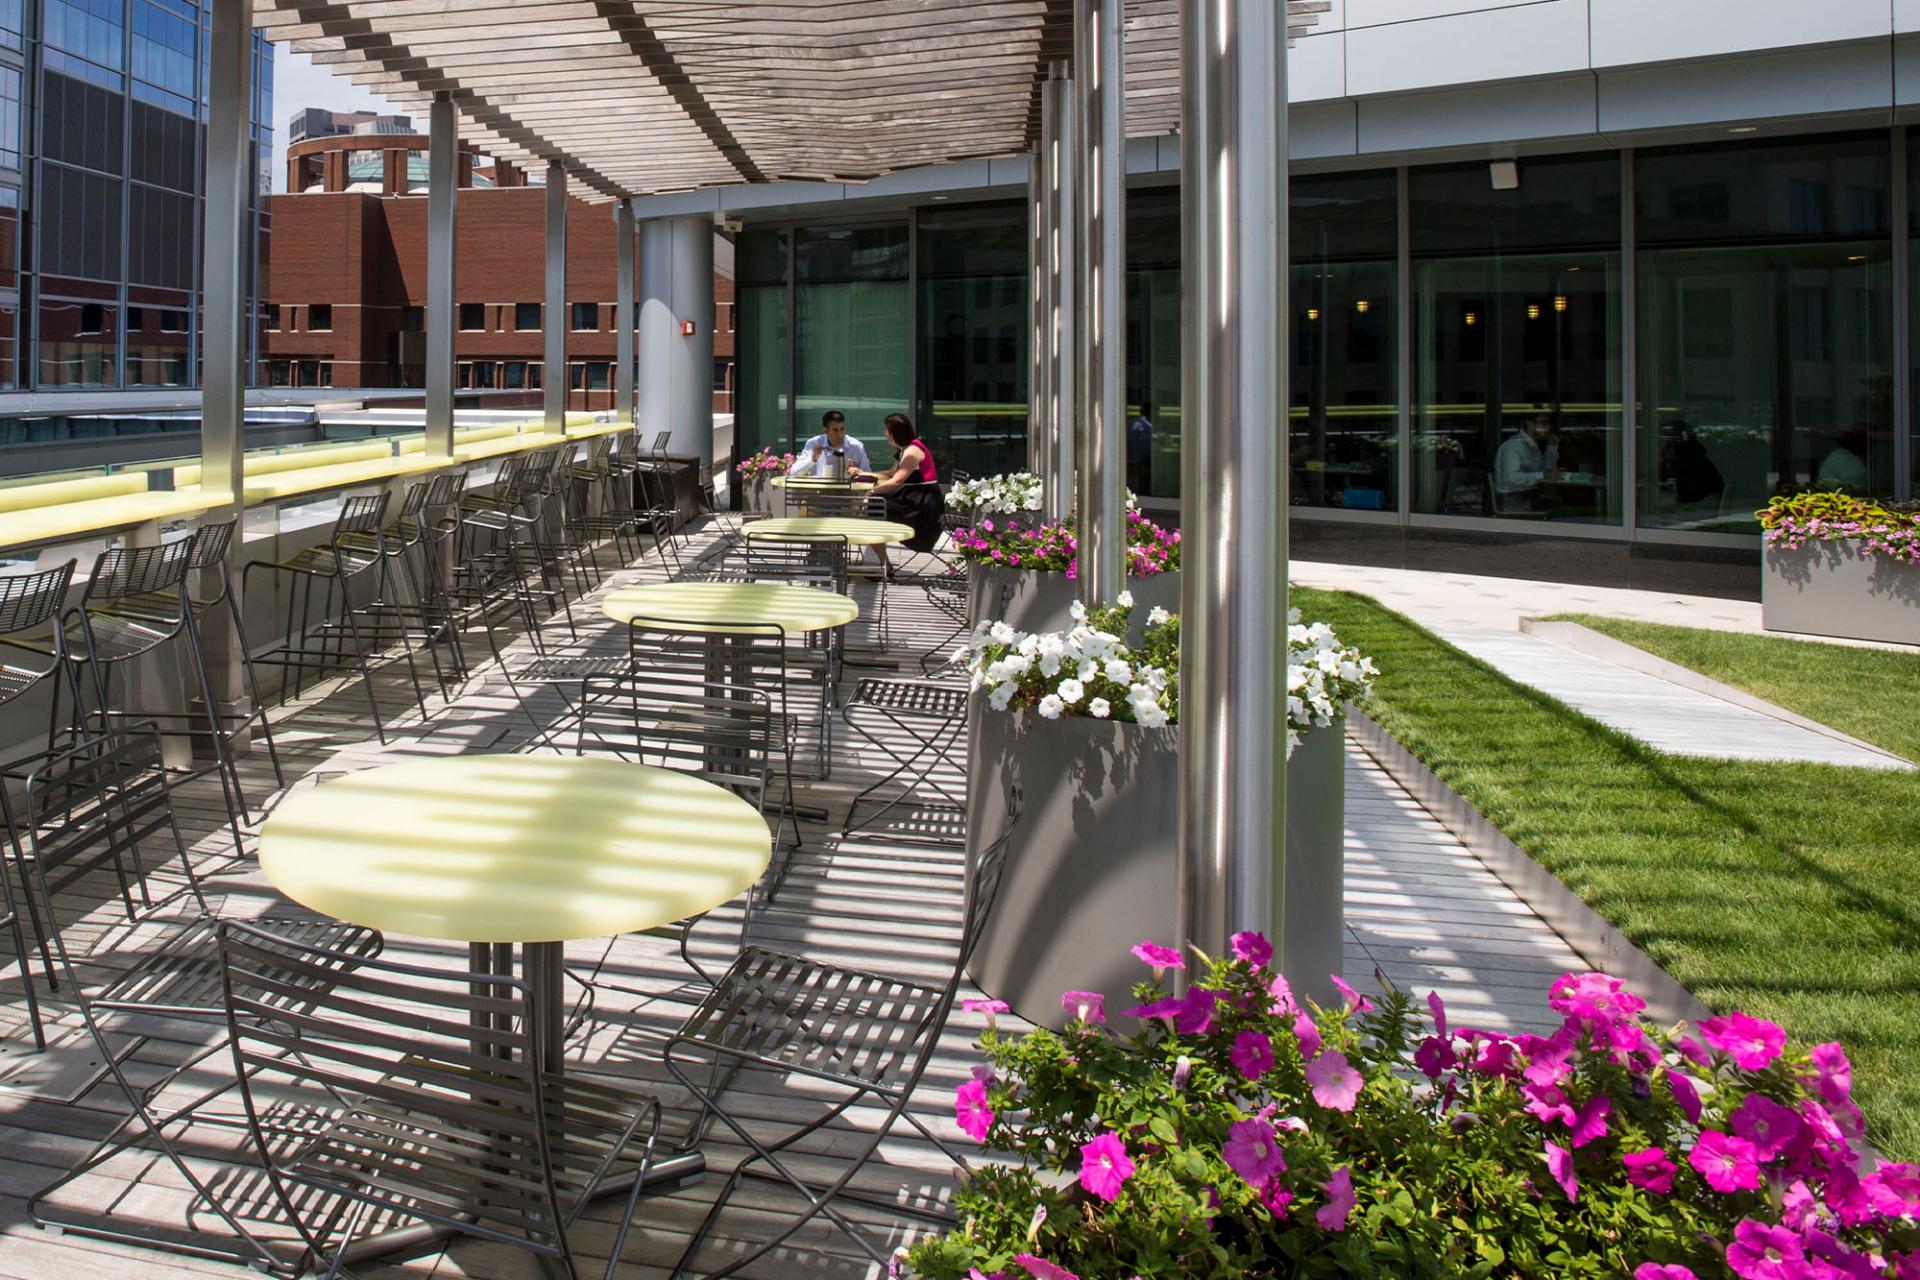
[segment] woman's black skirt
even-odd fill
[[[908,549],[917,552],[929,552],[936,546],[942,531],[942,521],[945,510],[944,495],[936,483],[911,483],[894,492],[885,495],[887,519],[908,525],[915,533],[905,544]]]

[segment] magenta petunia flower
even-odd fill
[[[1772,1159],[1797,1138],[1804,1128],[1803,1122],[1795,1111],[1759,1093],[1752,1093],[1745,1098],[1730,1118],[1730,1126],[1736,1134],[1753,1144],[1759,1159],[1764,1162]]]
[[[1920,1168],[1902,1163],[1887,1162],[1862,1179],[1862,1187],[1879,1213],[1892,1218],[1920,1216]]]
[[[989,1063],[974,1064],[970,1069],[970,1076],[984,1086],[991,1086],[996,1081],[996,1073],[994,1067]]]
[[[1774,1023],[1736,1011],[1728,1015],[1708,1019],[1700,1023],[1701,1039],[1709,1046],[1728,1054],[1737,1068],[1754,1072],[1763,1069],[1779,1056],[1785,1045],[1785,1031]]]
[[[1745,1139],[1709,1129],[1702,1131],[1696,1144],[1688,1154],[1688,1162],[1714,1190],[1724,1193],[1758,1189],[1761,1179],[1756,1150]]]
[[[1154,969],[1156,980],[1165,970],[1185,968],[1184,960],[1180,952],[1174,948],[1162,945],[1149,940],[1143,940],[1131,948],[1131,954]]]
[[[1004,1001],[994,999],[966,998],[961,1001],[962,1009],[967,1012],[985,1014],[987,1025],[990,1029],[995,1028],[997,1015],[1010,1012],[1010,1006]]]
[[[1653,1147],[1637,1152],[1622,1155],[1628,1183],[1643,1190],[1662,1195],[1671,1193],[1677,1168],[1663,1148]]]
[[[1031,1254],[1022,1253],[1013,1255],[1013,1261],[1021,1266],[1036,1280],[1078,1280],[1077,1276],[1063,1267]]]
[[[1345,1000],[1348,1012],[1371,1012],[1374,1007],[1373,1003],[1362,995],[1337,975],[1329,975],[1330,980]]]
[[[1701,1104],[1696,1086],[1688,1076],[1677,1072],[1668,1073],[1667,1080],[1669,1089],[1676,1103],[1691,1123],[1698,1123],[1701,1112]]]
[[[1556,1122],[1572,1126],[1576,1114],[1562,1089],[1556,1085],[1542,1085],[1526,1084],[1520,1088],[1525,1101],[1525,1109],[1544,1124]]]
[[[976,1143],[983,1141],[995,1118],[995,1114],[987,1103],[986,1084],[976,1079],[962,1084],[956,1092],[956,1121],[961,1129]]]
[[[1276,1219],[1284,1219],[1296,1195],[1293,1189],[1274,1179],[1261,1196],[1261,1202]]]
[[[1552,984],[1548,1004],[1556,1011],[1587,1026],[1605,1025],[1636,1017],[1645,1006],[1645,1001],[1626,990],[1624,982],[1605,973],[1590,972],[1578,974],[1564,974]]]
[[[1108,1131],[1080,1147],[1081,1165],[1078,1182],[1090,1194],[1106,1202],[1114,1201],[1123,1185],[1135,1172],[1134,1162],[1128,1157],[1124,1143],[1118,1135]]]
[[[1076,1021],[1091,1024],[1100,1024],[1105,1022],[1103,1007],[1104,996],[1097,992],[1070,990],[1062,994],[1062,1007],[1072,1013]]]
[[[1782,1227],[1765,1225],[1747,1218],[1737,1225],[1733,1242],[1727,1246],[1726,1257],[1729,1268],[1744,1280],[1801,1280],[1811,1274],[1806,1267],[1802,1242],[1797,1234]]]
[[[1336,1232],[1344,1231],[1356,1202],[1349,1167],[1343,1165],[1335,1171],[1329,1180],[1323,1185],[1328,1197],[1327,1203],[1315,1211],[1315,1222],[1323,1229]]]
[[[1607,1118],[1611,1110],[1611,1099],[1604,1094],[1595,1093],[1568,1123],[1571,1130],[1571,1144],[1577,1149],[1607,1135]]]
[[[1235,1122],[1230,1126],[1228,1138],[1222,1149],[1222,1156],[1227,1165],[1257,1191],[1288,1168],[1270,1123],[1255,1118]]]
[[[1320,1055],[1307,1065],[1305,1075],[1316,1102],[1326,1109],[1348,1113],[1353,1110],[1364,1083],[1360,1073],[1351,1066],[1343,1053],[1331,1051]]]
[[[1256,968],[1263,968],[1271,961],[1273,954],[1272,945],[1264,935],[1256,931],[1243,931],[1231,935],[1230,942],[1234,955],[1239,959]]]
[[[1695,1272],[1682,1264],[1661,1264],[1649,1262],[1638,1265],[1633,1274],[1633,1280],[1699,1280]]]
[[[1272,998],[1269,1013],[1274,1016],[1282,1016],[1297,1013],[1299,1008],[1289,984],[1283,975],[1275,974],[1267,987]]]
[[[1430,1079],[1436,1079],[1446,1070],[1455,1065],[1456,1056],[1449,1042],[1437,1036],[1430,1036],[1425,1039],[1414,1054],[1414,1065]]]
[[[1570,1202],[1578,1201],[1578,1184],[1572,1153],[1566,1148],[1554,1143],[1544,1143],[1544,1155],[1549,1172],[1562,1189]]]
[[[1322,1044],[1322,1038],[1315,1023],[1307,1012],[1301,1011],[1295,1017],[1292,1030],[1299,1043],[1303,1057],[1311,1059],[1319,1054]]]
[[[1274,1061],[1272,1042],[1266,1035],[1248,1029],[1238,1035],[1229,1053],[1230,1061],[1248,1081],[1258,1080],[1272,1068]]]
[[[1165,997],[1159,1000],[1125,1010],[1123,1016],[1147,1020],[1158,1018],[1172,1019],[1183,1006],[1183,1001],[1177,997]]]
[[[1849,1102],[1852,1081],[1850,1061],[1839,1042],[1829,1042],[1815,1046],[1810,1053],[1814,1073],[1811,1082],[1823,1100],[1832,1106]]]
[[[1217,993],[1209,989],[1196,986],[1189,989],[1174,1013],[1175,1030],[1184,1035],[1205,1035],[1210,1028],[1216,1003]]]
[[[1448,1022],[1443,1002],[1436,991],[1430,990],[1427,997],[1427,1001],[1434,1024],[1436,1036],[1443,1039],[1448,1038]]]

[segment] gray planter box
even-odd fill
[[[969,755],[969,842],[977,848],[998,837],[1004,827],[1005,796],[1017,784],[1025,806],[994,912],[969,968],[976,984],[1034,1023],[1063,1026],[1061,994],[1070,989],[1102,992],[1110,1016],[1132,1005],[1132,985],[1152,975],[1129,951],[1142,938],[1177,946],[1176,861],[1178,763],[1175,732],[1074,717],[1050,722],[1033,715],[992,712],[976,694]],[[1335,997],[1327,975],[1340,972],[1343,963],[1344,733],[1338,726],[1308,734],[1288,764],[1288,841],[1281,965],[1296,989],[1326,1004]]]
[[[1765,551],[1762,602],[1764,627],[1768,630],[1920,645],[1920,568],[1880,556],[1862,556],[1855,542],[1838,540],[1809,544],[1797,550],[1769,548]]]
[[[1071,604],[1078,598],[1078,583],[1057,572],[1038,572],[986,566],[969,563],[969,622],[975,626],[981,621],[1004,621],[1018,631],[1033,632],[1065,630],[1069,625]],[[1177,571],[1144,578],[1129,578],[1128,587],[1135,599],[1133,638],[1136,642],[1147,615],[1155,605],[1179,612],[1180,575]]]

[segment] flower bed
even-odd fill
[[[1131,1009],[1110,1011],[1096,994],[1066,991],[1067,1029],[1003,1037],[990,1025],[981,1040],[986,1059],[956,1093],[956,1122],[975,1142],[1014,1161],[976,1166],[954,1196],[962,1226],[914,1245],[905,1263],[930,1280],[1352,1276],[1629,1277],[1639,1280],[1912,1280],[1920,1275],[1920,1169],[1863,1163],[1847,1057],[1838,1043],[1791,1050],[1778,1026],[1737,1013],[1669,1031],[1644,1020],[1643,1002],[1606,974],[1565,974],[1547,995],[1561,1022],[1551,1035],[1503,1035],[1452,1024],[1436,995],[1420,1017],[1409,995],[1388,989],[1377,1007],[1347,986],[1331,1008],[1299,1000],[1271,967],[1273,948],[1258,934],[1239,934],[1221,959],[1192,953],[1191,988],[1176,998],[1161,983],[1190,957],[1147,940],[1132,948],[1144,974]]]
[[[953,530],[949,537],[956,554],[969,563],[1029,571],[1062,573],[1069,579],[1077,579],[1078,541],[1073,521],[1049,522],[1032,527],[985,518],[974,525]],[[1128,577],[1143,578],[1179,570],[1181,533],[1158,526],[1135,510],[1127,513]]]
[[[1920,514],[1838,493],[1812,493],[1777,498],[1757,516],[1764,531],[1763,624],[1767,629],[1902,643],[1920,643]]]
[[[1043,492],[1041,477],[1029,472],[1017,472],[1008,474],[965,481],[952,485],[947,496],[948,505],[953,509],[973,513],[974,517],[1011,516],[1042,511]]]
[[[791,453],[777,454],[770,446],[736,463],[735,469],[741,476],[749,481],[766,479],[787,473],[794,463],[795,455]]]

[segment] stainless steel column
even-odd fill
[[[545,430],[549,434],[564,434],[569,385],[566,336],[570,320],[567,303],[567,247],[568,177],[563,165],[557,161],[548,162],[545,199],[545,298],[543,326],[544,348],[543,390]]]
[[[616,205],[616,325],[615,396],[614,411],[616,420],[635,422],[635,221],[630,203],[623,200]]]
[[[1066,518],[1073,506],[1077,398],[1075,384],[1077,317],[1076,271],[1077,215],[1076,180],[1078,168],[1073,86],[1067,62],[1053,62],[1042,96],[1042,153],[1048,220],[1046,259],[1048,327],[1046,338],[1047,386],[1050,399],[1046,419],[1047,456],[1043,462],[1043,502],[1046,516],[1053,521]]]
[[[712,429],[713,227],[709,218],[684,216],[644,220],[640,228],[639,263],[639,353],[636,421],[647,444],[658,431],[670,431],[672,453],[701,458],[703,479],[711,474],[713,455]]]
[[[1076,269],[1078,292],[1075,379],[1078,400],[1077,473],[1080,596],[1086,602],[1110,601],[1126,588],[1126,560],[1124,491],[1125,439],[1125,327],[1124,182],[1125,177],[1124,0],[1074,0],[1074,60],[1080,208]]]
[[[1047,263],[1048,231],[1045,138],[1036,144],[1029,158],[1028,193],[1029,233],[1029,416],[1027,436],[1026,469],[1046,482],[1046,459],[1049,435],[1048,418],[1051,397],[1046,385],[1048,369],[1049,275]]]
[[[457,116],[449,93],[437,92],[430,108],[428,210],[427,285],[423,325],[425,353],[425,454],[430,458],[452,458],[454,433],[453,397],[455,365],[456,297]]]
[[[1280,949],[1284,885],[1287,562],[1286,361],[1286,9],[1270,0],[1181,0],[1182,86],[1183,553],[1179,903],[1185,938],[1217,955],[1237,929],[1263,929]]]
[[[221,519],[239,509],[242,497],[247,292],[247,265],[251,259],[249,204],[253,146],[250,134],[252,90],[252,6],[250,0],[212,0],[211,17],[204,240],[203,399],[201,443],[202,493],[215,504],[208,519]]]

